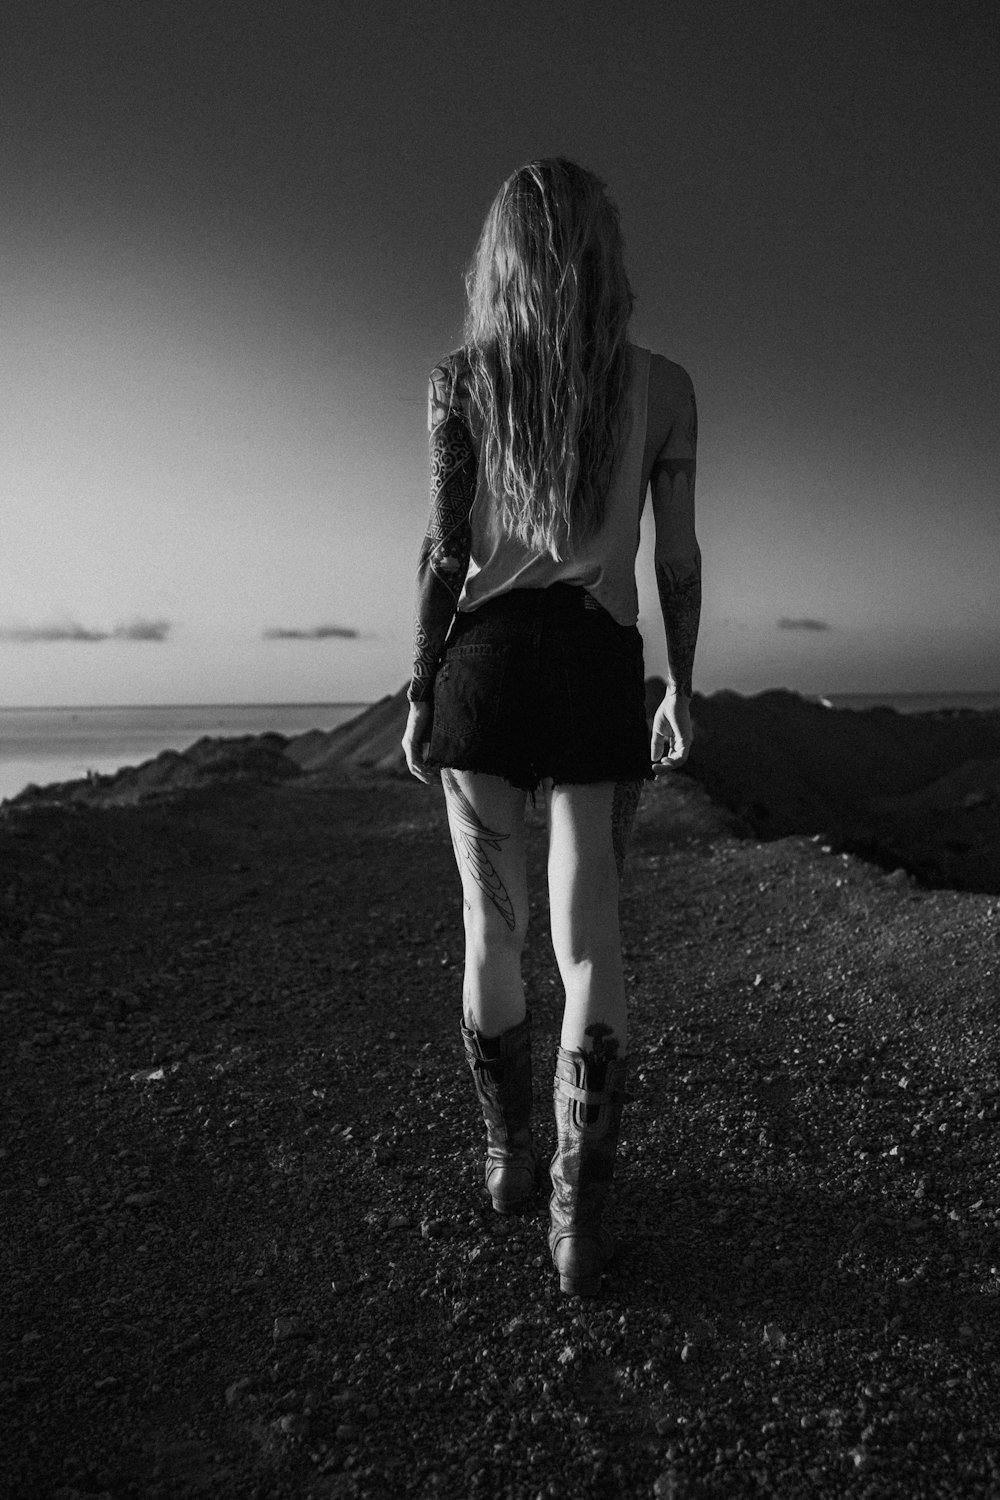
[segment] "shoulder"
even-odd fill
[[[662,354],[650,351],[650,374],[649,379],[651,396],[655,393],[659,402],[671,402],[676,410],[694,395],[694,388],[691,376],[683,366],[671,360]]]
[[[682,430],[695,434],[697,421],[693,381],[689,373],[683,366],[656,352],[651,352],[647,404],[647,444],[654,453],[672,436],[675,441]]]
[[[683,366],[661,354],[654,354],[649,357],[649,394],[646,403],[646,436],[656,449],[666,442],[672,432],[676,436],[682,428],[696,431],[697,416],[694,401],[694,382]]]
[[[475,425],[470,416],[469,381],[468,362],[460,349],[444,357],[430,372],[428,394],[428,433],[433,444],[449,444],[456,450],[475,451],[475,442],[473,434]]]

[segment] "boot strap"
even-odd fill
[[[556,1090],[564,1096],[574,1099],[586,1105],[597,1106],[632,1102],[633,1097],[622,1091],[608,1091],[586,1090],[561,1078],[556,1078]]]

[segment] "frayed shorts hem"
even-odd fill
[[[510,767],[484,763],[478,760],[472,763],[472,758],[457,757],[446,762],[425,761],[426,770],[439,773],[448,770],[460,771],[497,777],[513,787],[531,794],[533,801],[542,784],[548,780],[553,786],[568,785],[597,785],[607,783],[621,785],[656,780],[651,767],[645,767],[642,771],[615,769],[603,774],[570,774],[562,775],[546,772],[535,774],[514,771]]]

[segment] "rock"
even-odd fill
[[[274,1319],[272,1337],[274,1343],[279,1343],[294,1339],[309,1339],[312,1335],[313,1331],[303,1318],[296,1316],[279,1316]]]
[[[289,1413],[280,1417],[277,1422],[277,1428],[283,1435],[298,1439],[304,1439],[308,1434],[310,1426],[310,1418],[304,1414]]]
[[[763,1334],[763,1342],[776,1352],[785,1348],[788,1342],[787,1336],[777,1323],[769,1322],[764,1325]]]

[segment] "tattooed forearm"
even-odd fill
[[[655,572],[666,637],[668,667],[671,683],[682,695],[690,697],[692,693],[692,676],[701,610],[701,553],[697,551],[692,560],[683,565],[657,560],[655,564]]]
[[[430,440],[431,492],[430,518],[418,561],[414,639],[414,662],[409,697],[414,702],[430,699],[439,662],[469,567],[471,539],[470,514],[476,486],[476,460],[469,430],[460,407],[454,404],[449,372],[437,370],[432,374],[429,406],[431,427]]]
[[[499,913],[510,930],[514,929],[516,920],[511,900],[503,881],[491,860],[488,851],[498,853],[509,835],[488,829],[482,822],[451,771],[445,768],[441,774],[447,796],[450,826],[457,862],[467,870],[475,884],[481,889]]]
[[[693,390],[689,390],[651,471],[656,530],[655,573],[665,630],[670,685],[684,695],[691,696],[693,665],[701,610],[701,560],[694,527],[694,497],[697,453],[698,413]]]

